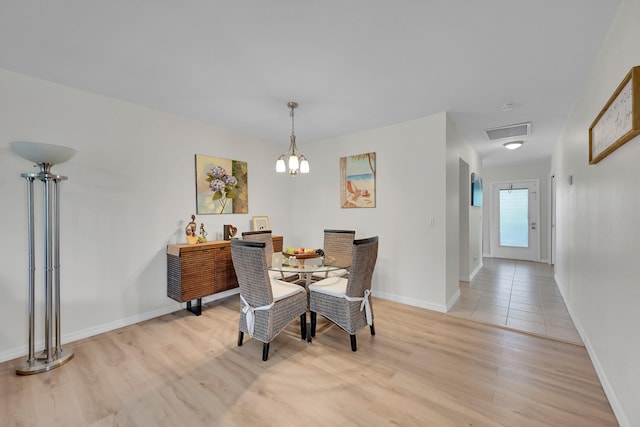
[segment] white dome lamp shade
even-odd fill
[[[63,146],[25,141],[16,141],[11,143],[11,147],[14,152],[25,159],[33,162],[39,166],[42,172],[50,173],[50,169],[53,165],[65,162],[72,158],[77,153],[75,149]]]
[[[303,154],[300,157],[300,173],[309,173],[310,171],[310,166],[308,161]]]

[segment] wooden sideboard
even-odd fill
[[[231,248],[230,241],[217,240],[204,243],[192,244],[176,244],[167,246],[167,296],[179,302],[187,302],[187,310],[197,315],[201,314],[202,297],[211,295],[238,287],[237,280],[231,257]],[[283,245],[283,236],[273,236],[274,252],[281,252]],[[192,307],[192,300],[197,300],[197,305]]]

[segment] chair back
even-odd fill
[[[272,235],[272,230],[261,230],[259,231],[242,232],[242,237],[245,242],[246,241],[260,242],[265,243],[265,258],[267,266],[271,266],[272,261],[272,257],[274,250]]]
[[[231,255],[241,294],[252,307],[259,307],[271,304],[273,297],[268,274],[266,258],[265,259],[266,245],[262,242],[258,242],[239,240],[231,240]]]
[[[346,230],[324,229],[324,248],[325,258],[330,263],[334,265],[346,267],[350,266],[352,262],[353,244],[355,237],[355,230]]]
[[[366,289],[371,290],[372,277],[377,259],[378,249],[378,236],[362,239],[353,241],[353,258],[347,284],[346,295],[350,297],[362,297]]]

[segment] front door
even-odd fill
[[[492,184],[492,192],[491,205],[492,211],[491,232],[491,253],[493,257],[535,261],[540,262],[539,247],[539,185],[538,180],[524,180],[508,182],[496,182]]]

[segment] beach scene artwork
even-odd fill
[[[372,208],[376,206],[376,191],[375,187],[376,177],[376,152],[372,152],[362,154],[349,156],[340,158],[340,171],[341,175],[340,184],[340,204],[342,208]]]

